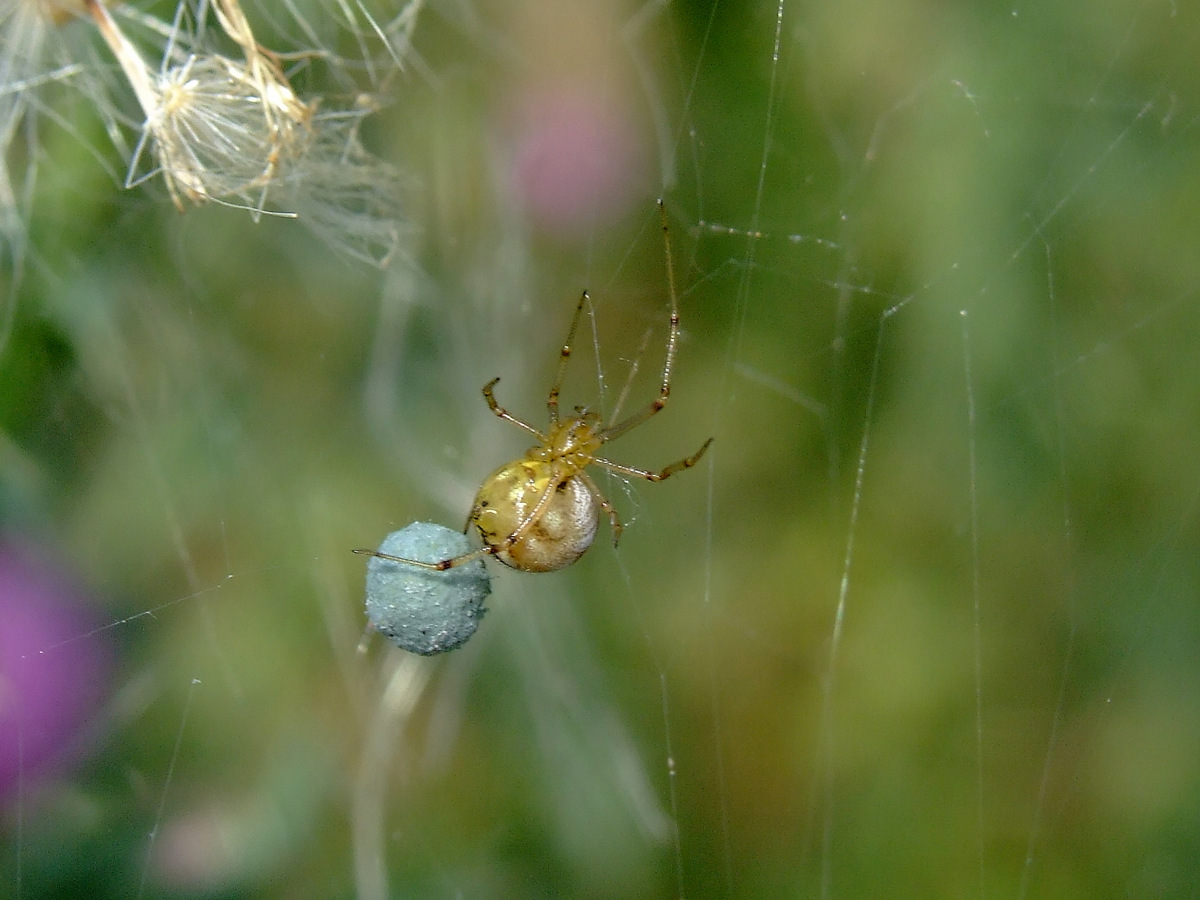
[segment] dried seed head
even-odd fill
[[[372,111],[367,105],[341,110],[304,102],[294,92],[276,55],[259,46],[236,0],[211,0],[218,23],[229,39],[241,49],[244,60],[206,51],[198,39],[184,39],[178,16],[161,57],[165,60],[157,74],[113,19],[101,0],[81,0],[116,58],[144,114],[139,140],[133,151],[126,187],[133,187],[160,173],[177,208],[213,202],[250,210],[255,220],[262,214],[297,218],[340,252],[384,268],[401,248],[401,184],[397,171],[364,151],[358,138],[359,124]]]
[[[170,68],[153,82],[158,102],[146,111],[147,117],[132,168],[136,170],[147,139],[173,198],[179,206],[181,197],[198,204],[211,200],[249,208],[257,214],[266,210],[267,194],[285,164],[302,156],[310,138],[310,109],[291,95],[288,103],[270,103],[240,63],[217,55],[192,56],[184,64]],[[286,107],[287,115],[277,114]]]
[[[133,89],[145,117],[127,183],[130,187],[161,171],[172,198],[182,210],[185,199],[196,205],[211,200],[251,209],[257,215],[266,210],[267,194],[285,161],[302,156],[309,137],[310,107],[299,100],[277,66],[245,34],[231,35],[247,52],[246,64],[217,54],[192,53],[155,76],[137,48],[128,40],[99,0],[85,0],[99,30],[112,50]],[[135,176],[148,145],[157,163],[147,174]],[[170,46],[165,58],[174,55]]]

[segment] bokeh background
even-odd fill
[[[1194,7],[1164,2],[945,4],[910,2],[598,3],[246,4],[259,39],[284,57],[302,96],[376,110],[362,125],[363,145],[402,174],[402,251],[377,269],[292,221],[211,205],[178,213],[159,178],[124,189],[140,117],[92,25],[21,0],[0,17],[7,140],[0,390],[0,895],[23,898],[232,897],[1194,897],[1200,888],[1200,211],[1200,27]],[[498,374],[501,403],[537,425],[578,292],[593,296],[563,401],[608,411],[653,397],[665,337],[668,274],[653,199],[667,197],[683,331],[669,408],[610,448],[615,461],[656,469],[717,438],[702,466],[660,485],[600,479],[628,526],[616,551],[605,534],[576,566],[536,577],[493,566],[491,611],[467,648],[434,659],[411,657],[364,633],[362,548],[416,518],[460,527],[481,478],[524,448],[527,436],[489,414],[478,390]],[[136,1],[119,11],[128,26],[175,19],[175,5]]]

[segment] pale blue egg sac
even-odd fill
[[[491,590],[490,578],[482,557],[444,571],[435,571],[375,556],[368,560],[366,586],[366,614],[374,628],[402,649],[422,655],[431,655],[460,647],[472,636],[485,612],[484,602]],[[463,555],[471,549],[466,535],[440,525],[416,522],[387,536],[377,550],[381,553],[429,562],[435,562]]]

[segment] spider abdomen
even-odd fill
[[[598,524],[599,503],[583,478],[574,469],[564,476],[561,467],[547,460],[523,459],[505,464],[486,479],[478,492],[470,520],[477,528],[485,545],[504,564],[521,571],[544,572],[560,569],[576,561],[593,542]]]

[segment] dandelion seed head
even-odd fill
[[[411,228],[402,223],[402,183],[397,170],[369,154],[360,144],[357,128],[378,106],[350,99],[351,108],[340,108],[326,98],[303,101],[291,86],[278,57],[257,41],[237,0],[212,0],[208,6],[225,36],[242,51],[240,58],[212,51],[198,22],[196,34],[186,34],[179,15],[169,32],[158,71],[154,71],[141,50],[125,35],[101,0],[81,0],[115,57],[144,115],[126,179],[126,187],[135,187],[160,174],[177,208],[211,202],[249,210],[256,221],[262,214],[296,218],[339,253],[384,268],[398,255]]]
[[[216,54],[190,56],[185,63],[167,69],[154,83],[159,101],[148,111],[144,129],[172,197],[179,206],[181,196],[196,205],[211,200],[249,207],[259,213],[265,211],[268,193],[286,163],[302,156],[311,136],[309,125],[311,110],[292,94],[286,102],[277,86],[275,102],[269,104],[242,64]],[[287,115],[267,115],[268,107]]]

